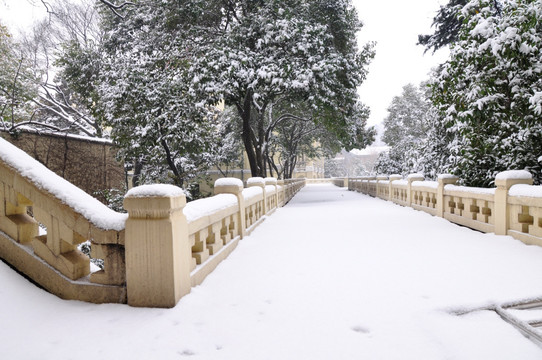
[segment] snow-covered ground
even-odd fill
[[[38,289],[0,262],[0,353],[4,359],[247,359],[326,359],[449,359],[542,359],[542,350],[490,311],[480,311],[461,316],[452,315],[449,311],[542,296],[542,248],[525,245],[509,237],[478,233],[423,213],[328,185],[310,185],[305,188],[285,207],[278,210],[253,232],[204,282],[172,309],[152,309],[132,308],[125,305],[97,305],[61,300]]]

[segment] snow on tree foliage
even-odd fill
[[[384,174],[401,174],[405,175],[415,172],[431,173],[430,164],[425,159],[430,157],[423,156],[426,147],[427,133],[430,128],[430,123],[434,120],[430,102],[426,95],[426,84],[422,84],[419,88],[411,84],[404,86],[401,96],[394,97],[388,109],[388,115],[384,121],[384,132],[382,139],[390,148],[388,152],[381,153],[375,165],[375,171]]]
[[[239,142],[228,131],[240,133],[254,175],[266,176],[268,169],[288,177],[300,151],[311,153],[354,147],[363,148],[373,140],[374,130],[365,128],[369,110],[358,101],[357,88],[366,77],[366,66],[374,55],[371,43],[359,51],[356,39],[361,24],[350,0],[227,1],[223,0],[150,0],[129,2],[129,6],[116,7],[105,1],[97,3],[97,11],[84,12],[85,22],[72,28],[77,30],[57,43],[55,63],[58,69],[53,92],[49,97],[46,110],[62,123],[80,116],[81,132],[102,137],[104,126],[111,128],[111,136],[121,150],[119,155],[134,163],[135,173],[149,180],[174,183],[181,186],[211,166],[222,162],[233,165]],[[69,17],[69,0],[52,1],[51,17],[60,19],[69,31],[73,17]],[[222,101],[237,112],[237,117],[218,116]],[[275,164],[273,153],[283,153],[281,163]],[[85,29],[92,29],[94,36],[80,38]]]
[[[112,127],[112,137],[120,147],[122,157],[140,164],[144,179],[175,184],[182,187],[186,186],[186,182],[200,175],[218,160],[218,135],[221,129],[218,122],[217,109],[211,106],[204,106],[199,99],[195,98],[189,85],[191,78],[190,65],[193,54],[191,32],[187,22],[200,4],[196,2],[177,7],[173,3],[150,1],[128,9],[123,19],[112,15],[106,20],[107,36],[103,46],[105,54],[99,90],[106,122]]]
[[[496,174],[504,170],[525,169],[532,174],[537,185],[542,182],[542,81],[542,5],[540,1],[521,0],[517,1],[472,0],[459,7],[456,17],[461,25],[451,46],[450,58],[433,73],[430,82],[431,93],[425,96],[431,99],[432,104],[425,115],[418,115],[425,123],[421,138],[413,143],[409,134],[393,132],[394,126],[404,130],[400,116],[392,117],[393,103],[390,109],[385,140],[394,146],[380,158],[377,167],[381,172],[392,173],[424,172],[427,177],[434,178],[440,173],[451,173],[459,176],[459,182],[465,185],[486,187],[493,186]],[[407,106],[416,107],[416,101],[403,96]]]
[[[433,98],[444,119],[448,132],[453,134],[449,147],[450,155],[450,168],[466,184],[477,186],[490,186],[498,172],[511,169],[526,169],[533,174],[537,183],[542,181],[541,165],[537,160],[542,152],[542,114],[541,110],[542,72],[542,7],[540,1],[501,1],[499,13],[493,11],[494,1],[484,0],[472,0],[462,9],[459,16],[464,21],[457,41],[451,48],[450,58],[443,66],[433,85]]]
[[[364,147],[370,142],[372,132],[365,132],[367,113],[358,111],[356,87],[365,79],[366,73],[365,67],[373,55],[371,46],[366,46],[362,51],[358,51],[355,34],[362,26],[350,1],[304,1],[300,0],[282,1],[228,1],[223,10],[222,26],[211,38],[201,37],[191,66],[193,91],[211,104],[221,100],[237,109],[242,123],[241,134],[253,176],[265,176],[269,163],[267,134],[274,134],[273,121],[266,123],[266,117],[273,104],[288,102],[294,110],[301,101],[310,113],[305,118],[325,128],[348,148],[355,146]],[[291,121],[299,121],[299,115],[293,114],[282,118]]]

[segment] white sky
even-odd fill
[[[376,41],[376,56],[370,66],[368,77],[359,92],[363,103],[369,106],[371,110],[369,125],[374,125],[383,121],[387,114],[387,109],[393,97],[401,94],[402,87],[410,82],[417,85],[422,81],[427,79],[430,69],[445,60],[448,54],[446,50],[440,50],[434,56],[429,52],[423,55],[424,48],[416,45],[418,34],[427,34],[431,32],[431,22],[436,12],[441,4],[446,4],[448,0],[416,0],[412,1],[398,0],[377,1],[373,0],[353,0],[364,26],[359,35],[360,46],[370,41]],[[40,0],[0,0],[0,19],[14,32],[29,25],[33,18],[47,15]]]
[[[370,41],[376,41],[376,56],[370,66],[367,79],[359,91],[362,102],[371,108],[370,126],[383,121],[387,114],[387,109],[394,96],[401,95],[403,85],[410,83],[417,85],[422,81],[427,79],[431,68],[445,61],[448,54],[446,50],[439,50],[433,57],[431,51],[423,55],[424,47],[416,45],[418,34],[428,34],[432,32],[431,26],[432,20],[440,5],[446,4],[447,0],[416,0],[412,1],[398,0],[375,1],[371,0],[353,0],[364,26],[359,35],[360,46]]]

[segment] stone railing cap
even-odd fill
[[[458,177],[457,176],[450,174],[439,174],[438,177],[438,179],[456,179],[457,181]]]
[[[248,179],[247,180],[247,185],[256,185],[254,184],[261,185],[265,185],[265,180],[261,177],[252,177]]]
[[[215,187],[222,186],[238,186],[243,187],[243,181],[237,178],[231,178],[227,177],[229,178],[221,178],[216,180],[214,184]]]
[[[185,196],[184,190],[174,185],[164,184],[152,184],[150,185],[143,185],[135,187],[131,189],[126,193],[125,198],[131,198],[154,197],[170,197]]]
[[[263,180],[265,180],[265,184],[268,185],[276,185],[277,183],[277,179],[273,177],[267,177]]]
[[[497,180],[531,180],[532,178],[532,174],[525,170],[510,170],[508,171],[504,171],[497,174],[496,179]]]

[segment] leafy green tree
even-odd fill
[[[445,46],[447,46],[453,43],[457,40],[460,29],[462,25],[462,21],[458,17],[458,11],[470,0],[450,0],[447,5],[443,6],[441,5],[439,10],[435,16],[432,25],[435,29],[434,34],[424,35],[418,35],[418,44],[422,45],[426,47],[426,51],[433,50],[433,52]]]
[[[21,50],[18,44],[13,41],[12,37],[7,28],[0,23],[0,118],[1,124],[4,130],[8,130],[13,128],[24,119],[32,118],[35,112],[35,107],[32,101],[37,95],[37,89],[29,60]]]
[[[418,88],[411,84],[409,84],[403,87],[402,95],[394,97],[388,109],[388,115],[384,121],[384,131],[382,139],[390,148],[388,152],[381,153],[375,165],[375,171],[386,174],[407,174],[413,172],[420,171],[419,159],[421,150],[421,145],[426,137],[428,118],[431,106],[424,91],[425,83]]]
[[[466,184],[474,186],[491,186],[498,171],[514,169],[527,169],[533,174],[538,184],[542,179],[539,157],[542,152],[542,94],[542,34],[541,29],[542,9],[537,1],[524,0],[501,3],[498,14],[494,10],[494,2],[487,0],[471,0],[461,11],[459,15],[463,22],[458,41],[452,46],[450,60],[445,63],[433,85],[433,99],[443,117],[447,130],[453,140],[448,147],[450,154],[450,169]]]
[[[108,33],[103,45],[103,54],[98,91],[106,123],[112,127],[111,135],[120,148],[120,153],[125,159],[142,165],[143,182],[147,180],[174,183],[181,187],[187,187],[186,183],[206,170],[215,157],[215,140],[218,136],[216,109],[204,105],[191,95],[190,82],[190,58],[193,52],[190,34],[191,24],[198,20],[192,17],[204,3],[195,1],[179,4],[175,2],[149,1],[129,8],[124,19],[107,12],[104,24]]]
[[[241,134],[253,176],[265,176],[268,168],[266,134],[272,133],[266,125],[266,116],[268,109],[287,93],[293,109],[302,102],[310,108],[313,122],[324,127],[348,148],[364,144],[355,143],[361,136],[353,136],[348,126],[351,117],[357,115],[357,96],[356,89],[366,76],[366,65],[373,55],[370,45],[359,51],[356,44],[355,34],[362,26],[350,1],[319,1],[311,2],[299,0],[281,1],[241,1],[224,1],[222,25],[212,39],[201,37],[192,66],[194,90],[213,103],[223,99],[227,105],[236,106],[242,123]],[[359,135],[364,130],[358,127],[354,134]]]
[[[458,39],[461,28],[463,24],[463,20],[459,16],[460,11],[470,0],[451,0],[445,5],[440,7],[440,8],[433,20],[432,27],[436,28],[433,34],[423,35],[418,35],[418,44],[426,47],[426,51],[433,50],[433,52],[441,48],[455,43]],[[496,14],[500,13],[501,5],[499,0],[493,0],[491,5],[493,10]]]

